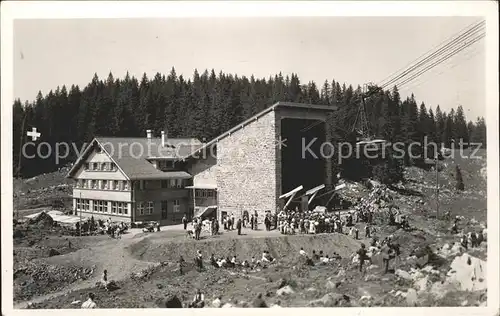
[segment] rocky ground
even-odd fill
[[[268,305],[276,304],[283,307],[304,306],[477,306],[486,304],[486,243],[475,249],[466,250],[456,244],[459,237],[449,234],[450,222],[436,217],[435,172],[408,167],[405,175],[407,182],[391,189],[395,202],[405,214],[411,214],[412,231],[406,231],[387,225],[382,216],[376,219],[379,237],[394,235],[395,242],[402,244],[402,253],[388,274],[384,274],[380,256],[375,256],[372,264],[360,273],[349,258],[364,240],[355,240],[345,235],[333,234],[282,236],[277,233],[244,231],[247,236],[236,236],[234,232],[227,232],[216,238],[207,238],[200,241],[187,240],[182,229],[169,228],[157,233],[124,235],[123,239],[117,240],[104,236],[73,237],[65,234],[64,229],[37,223],[16,224],[14,242],[14,294],[15,306],[21,308],[79,308],[89,292],[95,293],[98,308],[111,308],[165,307],[165,299],[175,296],[185,303],[191,299],[196,288],[202,288],[209,302],[219,295],[227,307],[249,307],[260,292]],[[486,224],[486,193],[485,160],[463,160],[446,160],[439,177],[440,187],[439,209],[443,212],[450,209],[453,216],[464,216],[459,227],[465,231],[478,230]],[[199,248],[207,259],[212,252],[218,255],[237,255],[241,260],[260,255],[265,249],[278,259],[278,263],[257,271],[247,271],[240,269],[217,269],[208,267],[201,273],[194,269],[191,259]],[[302,247],[307,251],[323,250],[327,253],[338,252],[344,259],[328,265],[307,266],[299,259],[298,250]],[[108,292],[97,287],[96,283],[104,269],[108,270],[111,279],[116,280],[119,289]],[[455,192],[454,164],[461,164],[466,192]],[[184,275],[179,275],[176,262],[181,254],[189,263]],[[358,184],[353,184],[348,187],[363,197],[370,191]],[[431,255],[422,259],[414,256],[417,249]]]

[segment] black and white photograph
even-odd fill
[[[2,298],[6,316],[17,310],[127,309],[188,308],[328,308],[369,313],[379,307],[400,307],[398,314],[420,307],[456,307],[456,314],[498,314],[498,200],[498,3],[490,1],[381,4],[374,2],[293,2],[269,3],[207,2],[107,3],[102,2],[18,3],[11,1],[2,4]]]

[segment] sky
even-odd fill
[[[111,70],[115,78],[124,76],[127,72],[140,78],[144,72],[151,78],[157,72],[168,74],[174,66],[177,73],[191,78],[195,68],[200,71],[213,69],[242,76],[269,77],[281,72],[285,76],[296,72],[303,84],[312,80],[321,86],[325,80],[334,80],[355,86],[371,82],[378,83],[408,66],[421,56],[481,18],[475,17],[336,17],[204,18],[113,19],[60,19],[14,20],[14,98],[33,101],[40,90],[44,95],[58,86],[77,84],[82,87],[89,83],[95,73],[104,80]],[[485,43],[483,39],[443,63],[399,88],[404,99],[413,92],[417,100],[434,109],[438,104],[445,112],[462,104],[468,121],[486,115],[485,78]]]

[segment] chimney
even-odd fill
[[[167,145],[167,140],[168,136],[167,132],[163,131],[161,131],[161,143],[163,147],[166,147]]]
[[[147,139],[151,139],[152,137],[152,132],[149,128],[148,130],[146,130],[147,135]]]

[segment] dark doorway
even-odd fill
[[[321,146],[326,140],[326,134],[325,123],[317,121],[300,119],[283,119],[281,122],[281,137],[285,145],[281,147],[282,187],[282,193],[288,192],[301,185],[307,190],[325,183],[326,179],[326,160],[322,155]],[[328,146],[324,146],[323,151],[327,155],[330,149]],[[296,202],[293,207],[300,205],[300,200]],[[308,146],[311,141],[312,145]],[[306,150],[308,147],[310,151]]]

